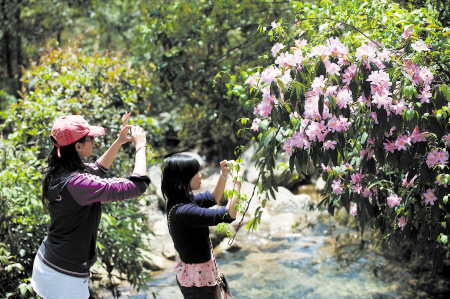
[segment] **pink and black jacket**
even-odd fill
[[[39,258],[48,266],[61,273],[76,277],[89,277],[89,269],[95,262],[97,258],[96,244],[101,214],[101,202],[112,201],[119,201],[138,197],[145,192],[150,182],[149,177],[134,174],[127,178],[103,178],[108,171],[97,162],[93,164],[88,164],[93,170],[93,174],[73,172],[62,173],[59,179],[51,185],[46,194],[49,204],[51,222],[48,233],[38,251]]]

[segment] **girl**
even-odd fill
[[[101,215],[101,202],[122,200],[137,197],[144,193],[150,181],[147,175],[146,164],[146,133],[140,128],[126,124],[130,114],[126,113],[123,117],[123,126],[119,136],[107,151],[93,164],[86,164],[82,162],[83,158],[90,157],[93,146],[94,137],[104,135],[105,129],[98,126],[90,126],[80,115],[71,115],[58,119],[53,126],[51,133],[51,137],[54,147],[48,158],[48,165],[44,172],[43,191],[42,200],[43,204],[50,212],[51,222],[48,230],[48,234],[44,239],[38,251],[34,261],[31,285],[37,294],[44,299],[63,298],[86,299],[90,296],[88,288],[89,269],[95,263],[97,256],[96,242]],[[135,167],[132,175],[126,179],[122,178],[103,179],[121,146],[131,139],[134,143],[136,149],[135,156]],[[131,137],[126,136],[131,128]]]
[[[175,269],[177,282],[184,298],[199,298],[203,299],[216,298],[218,291],[216,285],[216,271],[209,236],[209,226],[214,226],[222,222],[230,223],[236,219],[236,211],[234,207],[238,202],[238,198],[235,194],[227,206],[216,209],[207,209],[218,203],[223,195],[229,170],[225,161],[220,162],[221,174],[216,185],[211,192],[207,192],[195,195],[192,194],[192,190],[198,190],[201,185],[201,175],[199,171],[200,166],[196,159],[186,155],[175,155],[167,160],[163,168],[161,189],[166,202],[166,211],[169,228],[175,247],[179,255]],[[241,182],[235,180],[234,188],[239,194]],[[240,167],[239,173],[233,173],[242,177],[244,169]]]

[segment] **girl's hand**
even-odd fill
[[[133,140],[136,149],[140,148],[138,147],[146,146],[147,142],[146,141],[146,137],[147,135],[143,128],[136,126],[131,126],[131,140]]]
[[[220,165],[222,173],[225,177],[227,177],[230,171],[228,167],[226,166],[227,160],[224,160],[220,162]]]
[[[132,125],[128,125],[127,122],[131,114],[126,112],[123,116],[122,118],[123,126],[121,129],[120,134],[117,140],[120,145],[124,144],[133,139],[129,137],[128,136],[128,129],[133,127]]]

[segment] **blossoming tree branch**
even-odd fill
[[[269,66],[245,73],[246,80],[244,86],[252,97],[253,111],[251,130],[256,131],[260,145],[257,164],[261,172],[259,194],[273,194],[276,187],[273,177],[273,170],[276,166],[275,157],[279,155],[289,155],[289,165],[284,165],[287,171],[305,173],[307,164],[310,159],[321,173],[326,183],[322,203],[332,215],[336,208],[344,207],[359,223],[363,233],[367,226],[381,231],[380,244],[399,241],[415,242],[414,252],[430,256],[437,268],[445,255],[449,256],[450,210],[448,199],[450,180],[447,148],[450,144],[450,98],[449,79],[439,67],[449,61],[450,29],[429,17],[425,23],[416,24],[411,20],[418,15],[425,16],[427,12],[423,10],[409,15],[409,19],[392,22],[390,26],[384,25],[380,30],[389,31],[390,39],[381,34],[368,36],[349,23],[327,17],[323,19],[319,29],[307,18],[301,15],[291,25],[283,26],[281,22],[273,22],[270,28],[261,28],[261,32],[267,32],[274,43],[266,58]],[[355,36],[346,35],[346,30]]]

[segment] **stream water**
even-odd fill
[[[257,232],[253,233],[239,232],[235,242],[239,246],[230,248],[216,255],[219,271],[225,273],[235,299],[320,298],[415,298],[415,291],[408,282],[410,276],[398,267],[391,267],[384,257],[372,250],[360,250],[360,234],[347,228],[330,226],[325,212],[310,211],[302,205],[292,205],[276,208],[270,211],[270,220],[262,223]],[[172,299],[182,299],[181,294],[176,284],[175,275],[172,269],[168,269],[154,273],[154,281],[150,283],[150,289],[144,292],[136,293],[129,288],[123,286],[121,298],[153,298]],[[337,254],[335,239],[340,233],[350,239],[354,238],[355,242],[348,242],[348,246],[339,249]],[[283,219],[296,218],[296,225],[283,226]]]

